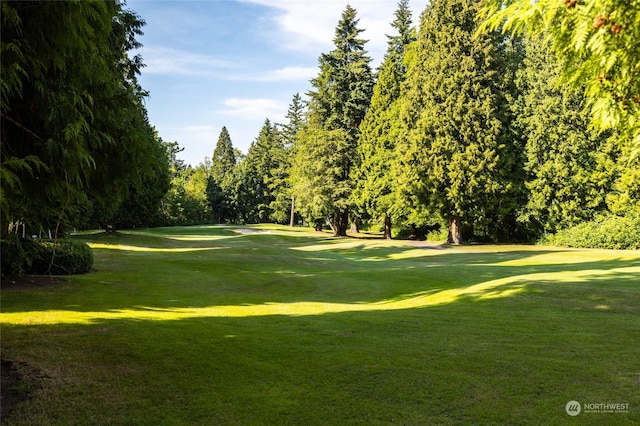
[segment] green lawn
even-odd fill
[[[248,425],[379,424],[639,424],[640,416],[640,251],[574,250],[532,246],[472,246],[448,249],[417,246],[411,242],[339,238],[302,229],[266,225],[251,227],[256,233],[242,233],[243,228],[206,226],[168,228],[82,236],[94,247],[96,271],[52,286],[2,290],[2,357],[17,365],[28,378],[21,386],[30,390],[31,399],[19,404],[4,422],[14,424]],[[626,413],[584,412],[595,404],[630,404]],[[564,409],[571,399],[582,403],[583,412],[572,418]]]

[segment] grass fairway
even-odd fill
[[[2,290],[2,358],[14,362],[26,376],[31,398],[19,404],[4,421],[11,424],[251,425],[378,424],[640,424],[640,251],[573,250],[526,246],[474,246],[450,249],[420,247],[409,242],[336,238],[306,230],[267,225],[244,228],[206,226],[169,228],[82,237],[94,247],[96,272],[53,285]],[[587,412],[590,404],[629,404],[625,413]],[[569,417],[564,406],[574,399],[582,404],[582,413]]]

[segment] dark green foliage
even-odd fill
[[[154,140],[153,152],[157,165],[151,172],[144,175],[140,181],[130,185],[129,194],[120,206],[116,215],[111,222],[119,229],[126,228],[133,228],[143,226],[160,226],[165,224],[162,213],[162,200],[167,193],[171,186],[171,154],[169,150],[170,145],[163,142],[156,134]]]
[[[222,223],[226,221],[235,221],[237,217],[231,201],[234,184],[234,180],[236,176],[236,169],[237,157],[228,130],[223,126],[216,144],[211,161],[211,169],[209,175],[209,180],[206,191],[207,201],[211,209],[213,215],[212,220],[217,223]]]
[[[336,28],[333,42],[335,48],[327,54],[322,54],[319,60],[320,74],[311,81],[313,88],[309,93],[310,98],[308,119],[310,130],[306,133],[310,139],[306,141],[302,140],[296,154],[296,161],[309,161],[305,163],[298,163],[294,169],[304,174],[293,179],[301,185],[295,191],[297,200],[301,202],[301,209],[316,214],[326,214],[326,218],[332,220],[334,235],[346,235],[351,204],[349,199],[353,184],[350,177],[351,169],[356,159],[356,149],[360,125],[369,106],[374,80],[369,64],[370,60],[364,48],[366,41],[358,37],[363,30],[358,28],[355,9],[347,5]],[[327,151],[336,162],[327,162],[317,154]],[[321,160],[328,166],[320,168],[313,163]],[[318,148],[317,144],[328,144]],[[322,188],[315,185],[320,184]]]
[[[620,249],[636,250],[640,249],[640,211],[636,210],[622,217],[610,214],[599,217],[591,221],[583,222],[572,227],[560,230],[555,234],[545,236],[539,244],[583,248]]]
[[[245,210],[242,215],[245,221],[254,223],[271,221],[273,217],[273,212],[271,205],[276,198],[268,184],[274,179],[272,173],[278,169],[284,146],[280,133],[276,126],[272,125],[270,120],[266,119],[257,138],[250,147],[246,157],[243,161],[245,194]]]
[[[33,259],[39,250],[39,246],[32,240],[23,239],[19,239],[15,233],[8,235],[6,239],[0,240],[0,275],[3,279],[17,277],[25,273],[31,264]]]
[[[293,97],[288,109],[286,117],[288,122],[280,126],[280,133],[282,141],[273,152],[275,168],[271,170],[271,174],[267,182],[269,188],[272,193],[274,198],[270,205],[272,212],[272,219],[278,223],[290,223],[292,219],[292,208],[294,204],[291,177],[291,169],[295,153],[296,142],[300,131],[304,123],[304,115],[305,103],[297,92]]]
[[[391,222],[407,216],[407,204],[402,202],[397,195],[396,181],[393,176],[397,173],[396,145],[400,138],[399,101],[402,84],[405,78],[406,66],[404,59],[406,49],[415,39],[415,31],[411,26],[411,13],[406,0],[401,0],[395,13],[396,19],[391,25],[399,32],[394,36],[389,36],[388,48],[374,88],[370,106],[360,126],[360,134],[357,150],[357,161],[351,175],[355,183],[355,188],[352,197],[361,215],[368,216],[374,219],[384,218],[385,238],[391,238]]]
[[[154,151],[154,140],[142,101],[145,93],[138,85],[136,77],[142,65],[139,57],[128,58],[127,51],[139,45],[134,38],[141,33],[143,21],[116,1],[106,0],[86,2],[2,2],[2,192],[0,196],[2,203],[3,236],[14,221],[22,221],[33,227],[60,229],[86,219],[88,213],[95,212],[106,218],[112,218],[120,203],[128,196],[131,186],[139,183],[157,167]]]
[[[223,185],[224,181],[231,173],[236,163],[236,159],[232,142],[228,131],[224,125],[220,133],[217,143],[215,147],[211,161],[211,175],[219,185]]]
[[[533,228],[550,232],[592,219],[596,213],[606,210],[606,194],[611,191],[616,175],[615,158],[617,154],[607,143],[611,133],[590,129],[589,108],[585,97],[582,93],[561,85],[560,75],[563,62],[558,60],[548,44],[540,40],[527,40],[526,44],[526,55],[523,68],[518,74],[517,82],[522,94],[513,107],[517,116],[516,124],[525,142],[526,161],[524,166],[527,176],[528,200],[519,218]]]
[[[59,239],[50,241],[45,240],[35,241],[39,248],[36,252],[30,266],[27,270],[28,273],[35,274],[70,275],[86,273],[90,271],[93,265],[93,253],[91,249],[85,242],[65,239]]]
[[[504,38],[495,33],[477,33],[478,25],[475,16],[481,1],[463,0],[438,0],[431,2],[423,14],[413,64],[408,70],[401,115],[409,142],[407,147],[401,147],[404,167],[402,182],[406,185],[407,199],[411,202],[422,204],[430,211],[437,212],[450,224],[450,242],[460,243],[463,222],[484,234],[497,235],[507,227],[506,223],[514,211],[513,194],[517,186],[513,180],[518,148],[513,145],[508,131],[510,118],[507,109],[506,97],[508,86],[504,76],[508,70]]]
[[[334,221],[334,234],[337,229],[336,225],[342,217],[334,217],[342,211],[347,211],[349,207],[349,196],[350,190],[349,181],[345,178],[343,164],[348,161],[346,154],[348,150],[348,134],[342,129],[328,130],[309,125],[301,131],[296,152],[296,156],[292,170],[292,180],[295,192],[296,208],[306,219],[310,223],[324,223],[328,220]],[[347,223],[341,223],[346,228]]]

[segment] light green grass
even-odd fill
[[[640,423],[640,251],[573,250],[534,246],[473,246],[450,249],[417,246],[412,242],[336,238],[302,229],[265,225],[250,227],[260,233],[240,233],[243,228],[207,226],[169,228],[79,236],[93,245],[97,271],[54,286],[2,291],[2,356],[19,364],[30,379],[32,399],[21,404],[5,422],[12,424],[241,424],[621,424]],[[629,412],[621,414],[582,413],[575,418],[566,415],[565,404],[572,400],[587,403],[629,403]]]

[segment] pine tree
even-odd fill
[[[440,214],[449,224],[449,242],[456,244],[462,243],[462,223],[486,233],[492,229],[497,229],[506,214],[505,208],[512,206],[507,197],[513,186],[509,176],[510,152],[506,135],[508,121],[503,74],[506,69],[504,40],[495,33],[477,33],[476,14],[481,0],[433,0],[422,15],[415,55],[415,65],[408,70],[401,115],[408,137],[408,147],[402,147],[403,175],[401,183],[408,188],[409,198]]]
[[[223,185],[224,181],[231,173],[236,163],[236,158],[231,138],[226,126],[222,127],[219,137],[212,156],[211,176],[219,185]]]
[[[576,90],[561,84],[562,61],[558,60],[547,42],[540,40],[530,40],[526,45],[526,58],[517,80],[523,95],[517,105],[517,123],[526,140],[526,161],[525,168],[528,174],[526,185],[529,193],[528,200],[520,219],[532,224],[540,231],[553,232],[558,229],[577,224],[582,221],[593,219],[594,214],[607,209],[605,195],[610,192],[615,178],[615,152],[606,153],[610,132],[594,131],[589,128],[589,109],[587,100],[581,90]]]
[[[236,156],[228,130],[223,125],[211,160],[211,167],[206,190],[208,203],[210,205],[214,221],[222,223],[227,220],[234,220],[235,216],[229,203],[230,193],[234,177],[234,170],[236,167]]]
[[[358,128],[369,106],[374,80],[369,64],[371,60],[364,48],[366,41],[358,37],[363,30],[359,29],[355,9],[348,5],[343,12],[335,31],[334,44],[335,48],[327,54],[322,54],[319,60],[321,73],[311,81],[313,88],[308,94],[310,98],[309,109],[309,127],[305,133],[308,139],[301,138],[296,158],[300,161],[311,162],[325,162],[326,158],[319,157],[328,152],[334,161],[323,168],[318,168],[313,164],[298,164],[295,169],[304,173],[296,181],[301,184],[296,190],[297,195],[302,187],[307,191],[325,191],[324,185],[331,185],[329,203],[313,206],[302,206],[304,210],[325,214],[330,218],[335,235],[346,235],[350,208],[349,198],[352,187],[350,172],[356,156],[356,149],[359,132]],[[311,182],[323,182],[322,187],[309,186]],[[299,201],[315,199],[304,194]],[[311,176],[307,173],[312,169],[319,175]],[[317,157],[308,155],[314,152]],[[314,144],[328,145],[319,147]]]
[[[293,97],[286,115],[287,123],[279,126],[280,130],[281,142],[273,153],[276,166],[271,172],[271,176],[267,184],[274,198],[270,205],[272,212],[272,219],[278,223],[284,223],[289,222],[290,226],[293,226],[295,222],[295,200],[293,194],[290,177],[291,170],[296,142],[299,133],[302,128],[305,119],[304,115],[305,103],[297,92]]]
[[[390,240],[392,219],[405,215],[403,203],[399,203],[393,185],[392,169],[396,160],[395,155],[396,144],[399,137],[399,106],[398,101],[406,72],[406,66],[404,62],[406,49],[415,39],[415,31],[412,27],[411,12],[408,5],[408,0],[400,0],[392,25],[397,31],[396,35],[388,37],[388,47],[374,88],[370,106],[360,126],[360,136],[358,146],[358,163],[352,175],[355,182],[355,189],[353,195],[354,203],[367,214],[375,218],[384,217],[384,237]]]
[[[245,179],[245,186],[251,190],[248,194],[244,203],[248,210],[244,215],[247,220],[263,222],[270,220],[272,216],[271,204],[275,198],[267,184],[272,180],[272,171],[278,167],[277,161],[282,148],[282,141],[278,130],[267,118],[260,131],[259,135],[249,148],[246,158],[244,159]]]

